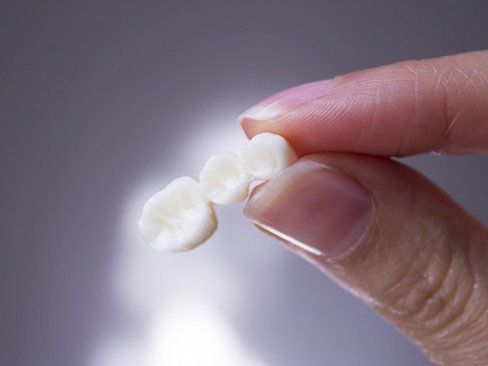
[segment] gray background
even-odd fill
[[[220,229],[212,241],[191,253],[174,256],[157,255],[144,244],[134,230],[140,207],[147,196],[178,175],[195,175],[207,157],[245,139],[234,121],[237,115],[258,100],[282,88],[308,81],[331,77],[352,70],[411,58],[430,57],[488,47],[488,1],[311,1],[219,1],[201,1],[1,1],[0,10],[0,364],[7,366],[59,366],[192,365],[185,357],[200,344],[224,363],[238,365],[421,365],[428,364],[412,345],[372,312],[310,266],[258,233],[240,214],[241,206],[219,209]],[[487,157],[442,157],[430,155],[406,159],[437,182],[483,222],[488,224]],[[160,314],[163,336],[150,336]],[[218,365],[208,354],[193,365]],[[146,361],[145,355],[161,349],[160,360]],[[174,329],[185,329],[183,339],[176,337]],[[153,344],[153,351],[144,350],[147,343]],[[221,341],[233,339],[233,346]]]

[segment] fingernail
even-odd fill
[[[318,162],[310,160],[302,160],[284,171],[277,177],[270,181],[252,196],[243,213],[255,223],[270,233],[283,239],[292,246],[315,256],[320,256],[330,260],[343,256],[349,252],[358,244],[370,225],[373,215],[373,205],[371,197],[360,184],[345,175]]]
[[[318,81],[305,84],[290,88],[279,92],[263,100],[240,115],[238,119],[240,122],[244,119],[261,120],[271,120],[276,118],[281,114],[295,108],[300,105],[308,102],[324,95],[330,90],[333,83],[333,79]]]

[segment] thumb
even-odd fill
[[[429,358],[442,365],[488,365],[488,269],[488,234],[485,228],[427,179],[406,166],[385,158],[348,154],[323,154],[307,156],[253,193],[244,213],[265,231],[281,239],[291,250],[304,257],[380,313],[415,342]]]

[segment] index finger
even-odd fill
[[[435,151],[448,154],[467,153],[488,153],[488,50],[431,59],[408,61],[356,72],[329,80],[314,82],[287,89],[263,100],[239,116],[242,126],[248,137],[263,132],[272,132],[284,136],[293,146],[300,156],[317,152],[350,152],[386,156],[403,156]]]

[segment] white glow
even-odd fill
[[[274,274],[278,277],[283,251],[270,245],[267,250],[258,245],[250,244],[257,232],[243,217],[239,207],[228,208],[222,216],[222,227],[202,250],[198,249],[189,253],[167,254],[157,253],[144,242],[137,230],[137,222],[143,204],[148,197],[170,181],[164,174],[177,168],[192,176],[196,176],[206,157],[216,152],[228,151],[246,139],[231,118],[224,117],[201,124],[201,130],[193,132],[186,141],[181,141],[171,158],[163,163],[167,169],[150,169],[128,193],[121,209],[119,223],[114,233],[119,244],[114,250],[114,261],[108,268],[108,293],[112,295],[111,309],[115,318],[108,320],[107,329],[93,346],[93,353],[89,355],[89,366],[250,366],[264,366],[263,362],[258,361],[222,314],[229,314],[232,319],[249,316],[249,300],[254,294],[254,285],[265,269],[268,277]],[[225,119],[227,123],[213,123]]]
[[[193,298],[174,299],[169,307],[153,320],[153,325],[149,335],[144,366],[231,366],[262,366],[263,364],[254,359],[249,353],[245,351],[236,336],[213,308],[205,303]]]

